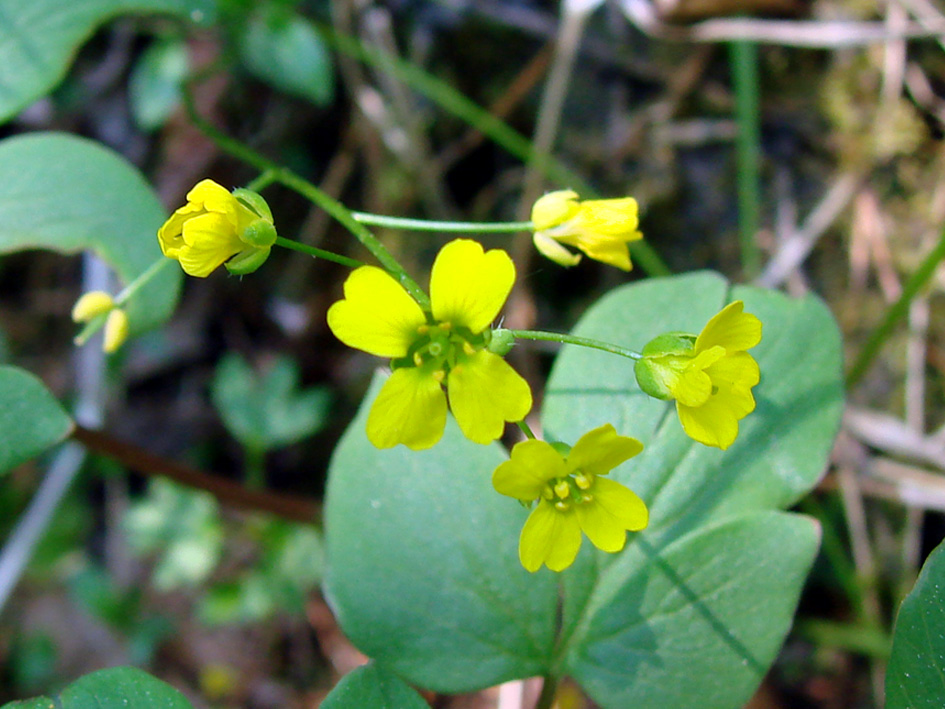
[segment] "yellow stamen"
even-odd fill
[[[570,486],[566,480],[559,480],[554,487],[554,491],[557,497],[562,500],[566,498],[570,495]]]
[[[586,490],[590,488],[593,482],[593,475],[580,472],[575,475],[574,477],[576,485],[582,490]]]

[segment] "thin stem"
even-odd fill
[[[943,232],[938,242],[906,283],[898,301],[889,308],[879,326],[875,329],[847,374],[846,385],[848,390],[860,380],[874,360],[896,324],[906,316],[911,302],[932,277],[939,263],[945,256],[945,232]]]
[[[638,352],[609,343],[593,339],[558,333],[528,330],[509,330],[516,339],[548,341],[577,345],[600,350],[635,360],[641,359],[642,355]]]
[[[245,189],[256,192],[258,192],[276,181],[276,175],[270,170],[265,170],[245,186]]]
[[[429,220],[405,218],[353,211],[350,214],[360,223],[369,225],[416,231],[432,231],[457,233],[494,233],[532,231],[534,227],[532,221],[514,222],[462,222]]]
[[[517,421],[516,424],[528,439],[535,439],[537,438],[525,420]]]
[[[739,40],[729,43],[731,67],[735,91],[737,131],[736,145],[739,239],[741,248],[742,264],[746,277],[753,278],[760,269],[760,253],[757,242],[757,235],[760,219],[760,198],[759,194],[760,168],[760,125],[758,60],[757,43],[745,40]]]
[[[353,268],[365,265],[363,262],[327,251],[282,237],[276,237],[275,245],[312,256]]]
[[[557,691],[558,682],[558,678],[552,675],[548,675],[543,678],[542,690],[534,709],[550,709],[553,707]]]
[[[280,166],[237,140],[224,134],[200,116],[194,104],[189,83],[182,93],[183,103],[190,119],[198,129],[224,151],[264,172],[270,172],[275,181],[291,189],[315,204],[348,229],[361,243],[419,304],[423,309],[430,310],[429,298],[419,285],[409,276],[400,264],[368,229],[354,219],[346,207],[313,184],[290,170]]]
[[[164,268],[174,261],[163,256],[157,260],[136,278],[117,295],[114,300],[116,306],[121,307],[127,303],[136,293],[159,273]]]

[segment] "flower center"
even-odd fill
[[[584,472],[579,470],[575,473],[548,481],[542,490],[542,498],[552,503],[556,509],[562,512],[566,512],[573,506],[592,502],[594,498],[592,491],[595,478],[593,474]]]
[[[417,337],[410,347],[405,357],[392,360],[392,368],[409,367],[420,367],[428,370],[441,381],[454,369],[467,358],[485,347],[492,332],[488,330],[475,335],[466,327],[454,327],[449,321],[422,325],[417,328]]]

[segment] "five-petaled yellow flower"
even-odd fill
[[[627,271],[632,267],[627,243],[643,238],[638,229],[638,206],[636,200],[631,198],[580,201],[577,194],[569,189],[549,193],[538,199],[532,209],[531,218],[534,228],[534,245],[543,255],[561,265],[570,266],[577,264],[581,258],[580,254],[573,254],[561,244],[567,244],[575,247],[591,258]]]
[[[330,329],[345,344],[391,360],[392,373],[373,404],[367,420],[367,437],[378,448],[389,448],[401,443],[415,450],[430,448],[440,439],[445,425],[447,401],[465,437],[479,443],[488,443],[501,436],[506,421],[522,421],[533,403],[528,384],[501,357],[486,349],[491,336],[490,323],[496,318],[513,285],[516,269],[504,250],[484,250],[476,241],[460,239],[446,244],[435,258],[430,281],[431,312],[427,314],[387,272],[369,265],[355,269],[344,283],[344,299],[332,305],[327,314]]]
[[[205,277],[222,264],[232,273],[242,275],[256,270],[268,257],[270,249],[276,238],[271,211],[261,196],[248,190],[238,189],[231,193],[214,181],[206,179],[198,183],[187,195],[188,204],[176,210],[158,231],[158,239],[164,255],[179,261],[183,270],[191,276]]]
[[[532,438],[513,446],[510,459],[497,467],[493,475],[493,485],[498,492],[527,503],[538,502],[522,529],[519,546],[520,561],[529,572],[537,571],[543,563],[552,571],[560,571],[573,564],[582,543],[582,531],[598,549],[609,552],[619,552],[625,545],[627,531],[640,531],[648,525],[648,511],[643,501],[633,492],[618,482],[602,476],[641,451],[644,446],[636,439],[618,435],[612,425],[608,424],[586,433],[565,456],[552,444]]]
[[[760,343],[763,325],[756,316],[743,311],[743,301],[735,301],[727,306],[709,321],[698,336],[678,333],[663,335],[648,343],[635,367],[637,380],[644,392],[661,399],[675,399],[678,416],[685,431],[691,438],[706,445],[726,449],[735,441],[738,433],[738,421],[755,409],[755,403],[751,388],[761,380],[758,364],[746,351]]]

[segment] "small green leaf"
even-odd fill
[[[894,631],[892,649],[886,675],[886,709],[941,709],[945,700],[945,544],[940,544],[928,558],[911,593],[904,600],[899,611]]]
[[[55,0],[0,0],[0,58],[0,121],[5,121],[55,87],[64,77],[79,46],[87,40],[98,26],[122,14],[131,13],[159,13],[172,14],[201,23],[213,14],[212,0]]]
[[[322,709],[361,709],[369,707],[373,709],[430,709],[428,705],[419,694],[394,674],[372,662],[354,670],[345,676],[324,700],[321,705]]]
[[[186,43],[178,39],[156,41],[144,51],[137,61],[130,77],[129,94],[132,112],[138,126],[145,131],[152,131],[162,126],[181,100],[181,87],[189,68],[188,53]]]
[[[285,93],[307,99],[319,106],[329,105],[333,99],[334,85],[332,61],[324,42],[310,22],[295,14],[276,8],[255,15],[249,20],[240,47],[242,59],[248,70],[257,77]]]
[[[219,363],[212,387],[212,399],[228,431],[248,449],[264,451],[286,446],[315,433],[325,425],[330,395],[326,388],[312,388],[299,391],[299,369],[290,357],[278,356],[264,374],[258,375],[237,353],[230,353]]]
[[[507,457],[498,444],[486,446],[468,441],[450,419],[442,440],[430,450],[415,452],[402,447],[381,451],[368,442],[365,432],[366,415],[384,379],[377,376],[358,414],[335,451],[330,467],[325,512],[328,592],[346,635],[364,652],[416,685],[444,692],[462,692],[490,686],[512,678],[539,675],[547,664],[553,644],[558,593],[555,575],[549,573],[528,574],[520,564],[517,551],[519,533],[528,511],[494,491],[490,482],[493,469]]]
[[[193,709],[193,705],[179,692],[169,685],[136,668],[118,667],[93,672],[72,683],[55,698],[44,697],[8,703],[1,709],[110,709]]]
[[[42,133],[13,137],[0,142],[0,254],[39,248],[68,253],[93,250],[108,263],[126,285],[162,257],[155,233],[166,218],[166,213],[154,192],[138,170],[114,152],[91,141],[66,134]],[[175,308],[182,274],[175,264],[170,264],[133,297],[127,307],[132,333],[141,332],[163,323]]]
[[[38,379],[28,372],[14,367],[0,366],[0,474],[40,454],[69,435],[73,425],[71,419],[59,403]]]

